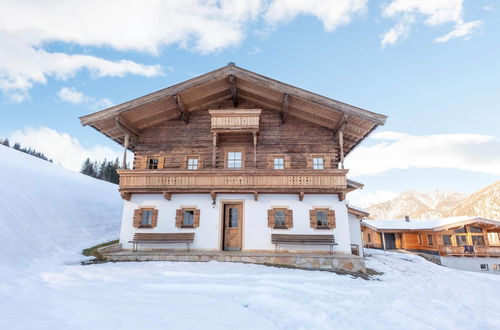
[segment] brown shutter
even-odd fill
[[[314,157],[310,156],[307,156],[307,167],[308,169],[312,169],[313,167],[313,160],[312,158]]]
[[[267,168],[270,169],[274,168],[273,157],[272,155],[267,155]]]
[[[317,228],[316,214],[316,210],[311,210],[309,211],[310,217],[310,227],[313,228]]]
[[[293,211],[291,210],[286,210],[286,227],[289,229],[293,227]]]
[[[198,158],[198,169],[202,169],[203,167],[203,158],[204,157],[200,156]]]
[[[335,211],[333,210],[328,210],[328,217],[327,219],[328,223],[328,227],[331,229],[335,228],[336,226]]]
[[[135,209],[134,212],[133,223],[133,227],[138,228],[139,228],[141,224],[142,210],[140,209]]]
[[[328,169],[332,167],[331,162],[331,156],[327,154],[327,156],[326,154],[324,158],[325,160],[325,166],[324,164],[325,169]]]
[[[291,159],[290,155],[286,154],[288,155],[285,155],[284,166],[285,169],[287,169],[291,168]]]
[[[164,157],[160,157],[159,155],[158,160],[158,169],[163,169],[164,167]]]
[[[158,210],[159,209],[153,209],[152,216],[151,227],[153,227],[153,228],[157,226]]]
[[[186,169],[187,167],[187,156],[181,156],[180,159],[180,166],[178,166],[182,169]]]
[[[182,227],[183,220],[182,218],[183,214],[182,209],[177,209],[176,212],[176,227],[180,228],[181,227]]]
[[[193,226],[196,227],[194,228],[199,227],[200,217],[200,211],[199,209],[195,209],[194,212],[194,221]]]
[[[268,227],[273,228],[274,228],[274,209],[269,209],[268,212]]]

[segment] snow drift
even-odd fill
[[[122,207],[122,203],[116,185],[67,170],[57,165],[0,145],[0,265],[14,271],[20,265],[26,266],[37,260],[49,258],[58,258],[60,262],[76,262],[81,259],[80,252],[83,248],[118,238]]]

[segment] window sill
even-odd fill
[[[192,225],[183,225],[179,228],[184,229],[193,229],[196,228]]]
[[[284,230],[291,229],[286,226],[274,226],[276,227],[272,227],[272,229],[273,229],[281,230],[286,229]]]
[[[316,227],[317,230],[332,230],[333,228],[321,226],[322,227]]]
[[[140,228],[144,228],[149,229],[154,228],[150,225],[142,225],[138,227]]]

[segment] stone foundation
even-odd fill
[[[256,252],[230,252],[222,251],[206,252],[202,251],[180,252],[141,251],[137,252],[127,251],[122,251],[116,252],[111,252],[103,253],[104,257],[110,261],[171,261],[194,262],[206,262],[210,261],[227,262],[235,262],[284,266],[304,269],[338,271],[359,272],[366,272],[364,260],[360,257],[354,255],[338,253],[330,254],[292,253]]]

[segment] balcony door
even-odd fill
[[[223,246],[223,250],[236,251],[240,251],[242,247],[242,204],[224,204]]]

